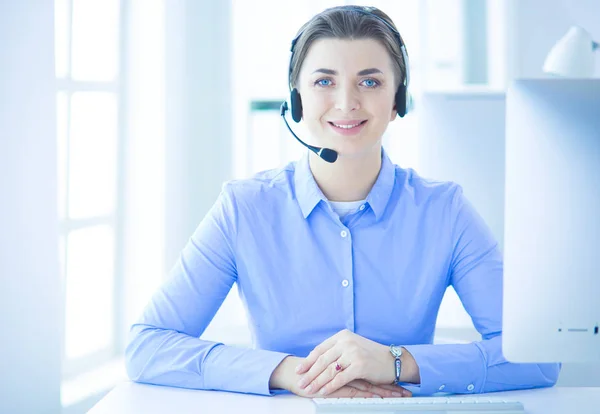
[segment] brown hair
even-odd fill
[[[291,71],[290,82],[292,88],[297,86],[300,70],[304,60],[312,43],[321,38],[356,39],[373,39],[379,41],[386,49],[392,58],[396,90],[405,75],[405,65],[397,38],[390,28],[377,18],[353,9],[361,8],[383,19],[397,30],[392,20],[382,11],[374,7],[350,6],[339,6],[330,8],[316,15],[301,27],[296,36],[300,35],[295,45],[293,54],[290,64]]]

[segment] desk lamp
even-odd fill
[[[554,46],[550,51],[544,63],[543,68],[544,72],[553,74],[564,77],[575,78],[591,78],[594,73],[594,61],[595,57],[594,52],[600,50],[600,44],[592,39],[590,34],[585,30],[578,26],[573,26],[568,31]]]

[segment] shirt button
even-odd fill
[[[361,211],[365,209],[365,205],[364,204],[360,206],[359,210],[361,210]]]
[[[344,229],[343,232],[342,230],[340,234],[341,236],[341,237],[345,238],[348,234]]]
[[[349,281],[345,279],[342,282],[342,286],[344,287],[348,287],[349,283]]]
[[[439,391],[443,391],[445,389],[445,385],[441,385],[439,388]]]
[[[468,391],[472,391],[474,390],[474,386],[473,384],[469,384],[467,388]]]

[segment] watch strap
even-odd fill
[[[400,381],[402,364],[400,356],[397,352],[394,352],[393,347],[395,347],[394,343],[393,345],[390,345],[390,351],[395,358],[394,362],[395,376],[394,384],[398,385]]]

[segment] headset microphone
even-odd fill
[[[281,115],[287,127],[292,134],[301,144],[307,148],[312,151],[321,158],[327,162],[333,163],[337,160],[338,154],[337,152],[331,149],[327,148],[316,147],[305,143],[293,132],[287,121],[285,117],[285,113],[288,109],[287,101],[284,101],[281,106]]]

